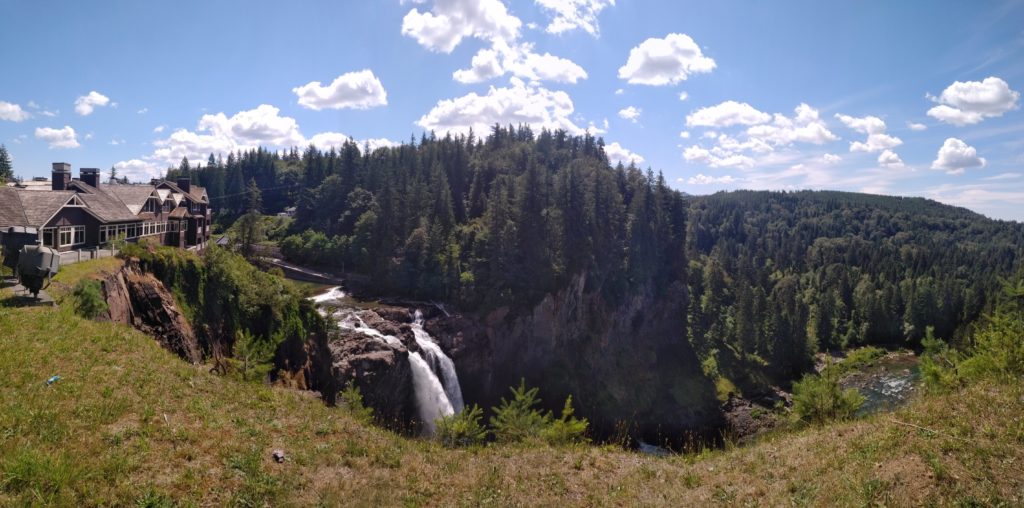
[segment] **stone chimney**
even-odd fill
[[[177,186],[188,194],[190,191],[190,177],[179,177],[176,181]]]
[[[98,188],[100,184],[100,173],[99,169],[95,168],[80,168],[80,181],[95,188]]]
[[[68,186],[71,181],[71,164],[60,162],[52,163],[52,171],[51,186],[52,190],[59,191],[67,190]]]

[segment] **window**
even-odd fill
[[[44,228],[42,232],[42,245],[50,247],[56,247],[55,238],[56,228]]]
[[[80,245],[85,243],[85,226],[66,226],[59,228],[59,234],[58,238],[60,247],[63,247],[75,245]]]
[[[172,207],[171,201],[164,201],[163,206],[163,210],[165,213],[171,211]]]

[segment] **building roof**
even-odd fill
[[[49,181],[33,181],[15,185],[0,186],[0,228],[19,226],[43,227],[58,211],[70,202],[82,207],[104,223],[151,220],[154,215],[141,213],[146,201],[155,193],[162,198],[172,198],[176,204],[181,204],[187,195],[190,200],[199,203],[209,203],[205,188],[191,185],[188,194],[172,182],[163,181],[155,185],[117,184],[104,184],[94,187],[79,180],[69,182],[68,190],[54,191]],[[170,215],[175,218],[190,217],[188,207],[178,207]]]
[[[0,187],[0,226],[5,230],[12,226],[26,226],[28,223],[17,189],[10,187]]]

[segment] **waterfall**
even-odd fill
[[[462,411],[464,404],[458,379],[453,362],[427,332],[423,328],[423,314],[416,309],[414,322],[411,327],[420,352],[409,352],[408,359],[412,374],[412,381],[417,408],[423,427],[424,434],[433,435],[436,430],[436,420],[443,416],[448,416]],[[367,325],[355,308],[337,308],[329,314],[319,308],[321,314],[335,318],[338,328],[358,332],[371,339],[379,341],[393,347],[398,347],[403,345],[400,339],[383,333]],[[323,294],[309,298],[317,304],[336,303],[347,296],[338,286]]]
[[[461,389],[453,361],[447,356],[433,339],[423,328],[423,317],[420,311],[416,309],[414,322],[411,327],[414,333],[415,339],[433,372],[439,377],[452,407],[456,413],[461,412],[464,406]]]
[[[410,352],[408,356],[412,374],[416,400],[425,435],[433,435],[436,429],[435,420],[441,417],[451,415],[455,412],[442,384],[432,369],[419,353]]]

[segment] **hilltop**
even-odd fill
[[[345,409],[328,407],[310,394],[211,374],[208,366],[192,366],[161,348],[153,339],[125,326],[80,319],[65,305],[58,308],[0,308],[0,379],[0,502],[72,505],[178,504],[299,505],[553,505],[733,505],[755,503],[768,505],[959,504],[1014,504],[1022,502],[1024,447],[1024,390],[1020,383],[980,383],[943,395],[924,396],[899,411],[849,423],[766,436],[752,446],[661,457],[646,456],[614,446],[549,447],[544,445],[494,445],[464,450],[448,450],[431,441],[403,437],[362,422]],[[110,262],[102,266],[87,262],[61,275],[65,286],[99,268],[111,269]],[[279,465],[269,455],[278,447],[289,457]],[[56,373],[62,378],[50,387],[44,381]]]

